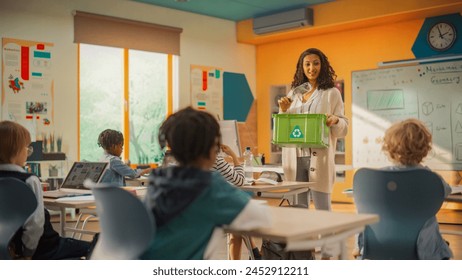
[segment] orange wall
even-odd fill
[[[411,51],[411,47],[423,20],[414,21],[349,31],[309,37],[291,40],[279,43],[266,44],[257,46],[257,82],[258,120],[266,120],[270,114],[268,93],[271,85],[290,84],[292,80],[299,54],[306,49],[312,47],[319,48],[326,54],[338,77],[337,80],[345,80],[346,115],[351,118],[351,71],[377,68],[377,62],[404,59],[409,59],[414,57]],[[258,133],[259,137],[258,146],[265,154],[269,154],[270,129],[270,122],[263,121],[259,122]]]
[[[238,42],[258,45],[273,42],[281,42],[290,39],[295,39],[305,37],[316,36],[333,32],[334,33],[365,27],[378,26],[382,26],[402,21],[406,21],[415,20],[447,14],[454,13],[462,9],[462,0],[390,0],[382,1],[360,0],[341,0],[312,6],[314,17],[314,25],[277,32],[259,35],[253,33],[251,19],[241,21],[236,24]]]
[[[337,75],[339,80],[344,80],[345,96],[345,112],[350,121],[350,129],[346,141],[346,165],[352,165],[352,141],[351,120],[352,115],[351,108],[351,77],[352,71],[378,68],[377,62],[407,59],[414,58],[411,48],[423,23],[424,18],[388,24],[311,36],[288,40],[257,45],[257,91],[258,109],[257,113],[258,123],[258,151],[270,155],[271,128],[269,120],[270,110],[268,93],[271,85],[290,84],[292,80],[299,54],[306,49],[312,47],[321,49],[327,56]],[[346,198],[340,192],[345,188],[350,188],[352,184],[353,171],[348,171],[344,182],[335,184],[333,200],[340,201],[352,201]]]
[[[258,151],[269,156],[271,139],[270,130],[270,109],[268,94],[271,85],[291,84],[298,57],[305,49],[313,47],[318,48],[326,54],[337,75],[337,80],[344,80],[345,92],[345,114],[350,120],[350,129],[346,141],[346,164],[351,165],[352,138],[351,119],[351,71],[377,68],[377,62],[414,58],[411,48],[424,19],[373,27],[358,29],[349,31],[308,37],[281,42],[266,44],[257,46],[257,90],[258,110],[257,114],[258,122]],[[344,183],[337,183],[335,187],[334,196],[342,190],[352,185],[352,172],[348,172]]]

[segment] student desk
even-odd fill
[[[44,202],[44,206],[48,209],[52,210],[59,211],[60,215],[60,230],[59,232],[61,236],[65,236],[66,232],[72,232],[86,234],[94,234],[95,232],[72,228],[66,226],[66,208],[83,209],[91,207],[95,207],[95,201],[93,195],[86,195],[84,196],[79,196],[62,198],[58,199],[48,198],[43,198]],[[132,187],[128,186],[123,188],[137,196],[141,199],[145,197],[146,191],[146,187]]]
[[[458,192],[460,192],[460,187],[459,185],[457,190],[453,187],[453,194],[452,194],[445,198],[446,203],[447,202],[462,203],[462,194],[456,193],[458,194],[454,194],[454,190],[456,190]],[[448,230],[441,230],[442,235],[443,234],[447,234],[456,235],[462,236],[462,231]]]
[[[147,186],[149,182],[149,177],[144,175],[134,179],[126,178],[125,179],[126,186]]]
[[[279,242],[285,242],[287,251],[310,250],[328,244],[339,244],[339,259],[347,259],[346,244],[347,238],[363,231],[366,225],[372,224],[379,221],[379,216],[374,214],[362,214],[342,213],[317,210],[310,210],[297,208],[277,207],[270,207],[270,213],[272,217],[272,226],[269,228],[262,228],[251,230],[234,230],[228,227],[225,231],[229,233],[245,235],[269,239]]]
[[[279,193],[283,194],[281,205],[285,199],[286,201],[288,196],[294,196],[294,204],[298,204],[297,198],[297,194],[309,191],[309,186],[314,184],[314,182],[302,182],[288,181],[284,181],[274,185],[258,182],[254,185],[246,185],[239,187],[241,189],[245,191],[250,191],[256,193],[257,197],[261,197],[263,193],[270,193],[276,191],[282,191]]]
[[[80,196],[69,198],[65,199],[43,198],[45,208],[52,210],[59,211],[60,215],[60,230],[59,232],[61,236],[65,236],[66,231],[70,231],[82,233],[85,233],[85,231],[80,230],[66,227],[66,208],[70,208],[77,209],[83,208],[94,207],[95,205],[94,197],[92,196]],[[86,232],[88,233],[94,233],[92,232]]]
[[[253,166],[253,172],[258,173],[265,171],[273,171],[282,174],[284,173],[283,168],[281,165],[268,164],[268,165]],[[353,166],[349,165],[336,164],[335,167],[335,171],[338,172],[344,171],[353,170]]]

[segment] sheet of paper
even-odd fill
[[[67,201],[94,201],[95,199],[93,195],[82,195],[82,196],[64,197],[56,199],[56,201],[62,201],[60,202]]]
[[[460,185],[456,185],[458,186],[451,186],[452,191],[451,193],[453,194],[458,193],[462,193],[462,186]]]

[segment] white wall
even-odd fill
[[[53,56],[53,65],[55,101],[54,108],[55,131],[63,133],[63,150],[68,153],[68,157],[72,161],[77,159],[77,144],[78,138],[77,123],[78,119],[77,110],[77,45],[73,43],[73,20],[72,11],[76,10],[183,28],[181,36],[181,53],[178,60],[179,88],[179,98],[173,102],[181,108],[190,104],[190,85],[189,72],[191,64],[220,67],[228,72],[244,73],[248,80],[251,90],[255,94],[256,67],[255,46],[236,43],[236,32],[235,23],[231,21],[193,14],[131,1],[121,0],[0,0],[0,36],[2,37],[54,43]]]

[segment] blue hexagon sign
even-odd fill
[[[453,55],[462,53],[462,16],[457,13],[453,14],[445,15],[436,17],[426,18],[424,22],[412,47],[412,51],[416,58],[426,58],[431,56],[442,55]],[[430,28],[438,22],[448,22],[453,24],[458,32],[456,36],[456,41],[451,48],[445,51],[441,52],[432,49],[429,45],[427,41],[427,34]]]
[[[223,112],[223,116],[224,120],[236,120],[239,122],[245,122],[251,107],[254,100],[253,96],[245,76],[244,74],[224,72],[223,77]]]

